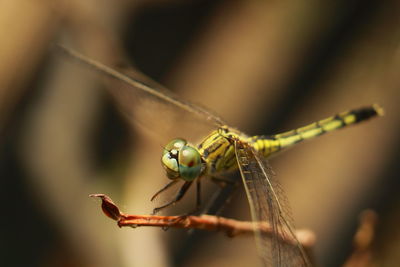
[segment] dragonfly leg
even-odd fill
[[[153,201],[158,195],[166,190],[173,185],[179,181],[177,180],[173,180],[158,191],[152,196],[151,201]]]
[[[201,177],[197,178],[196,185],[196,207],[195,212],[199,211],[201,207],[201,182],[200,178]]]
[[[196,183],[196,204],[195,209],[189,212],[179,216],[179,218],[183,219],[187,217],[188,216],[198,214],[201,210],[201,201],[202,203],[201,198],[201,182],[200,177],[198,177]]]
[[[213,182],[220,186],[220,189],[215,192],[207,202],[207,204],[203,210],[202,209],[202,214],[220,214],[225,207],[230,201],[240,184],[241,180],[237,179],[236,180],[232,179],[217,177],[210,177]]]
[[[178,201],[182,199],[182,198],[185,194],[189,188],[192,183],[192,181],[188,182],[185,182],[180,189],[175,198],[171,201],[162,206],[158,207],[154,209],[153,210],[153,215],[157,213],[161,210],[169,206],[173,205],[178,202]]]

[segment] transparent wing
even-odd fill
[[[291,221],[292,221],[288,204],[283,191],[275,179],[271,169],[265,159],[261,156],[248,144],[237,139],[235,142],[236,155],[250,207],[252,219],[256,227],[256,240],[258,249],[265,266],[310,266],[309,262],[303,248],[295,236]],[[268,234],[259,230],[260,222],[267,222],[272,230],[272,234]]]
[[[102,74],[114,78],[107,85],[110,92],[116,99],[122,111],[132,123],[140,126],[144,126],[145,130],[150,130],[153,135],[161,134],[166,139],[175,138],[184,134],[188,138],[192,137],[189,131],[194,132],[200,137],[208,134],[210,130],[225,124],[220,118],[205,108],[180,99],[174,93],[155,82],[141,73],[131,68],[118,69],[118,71],[103,64],[87,57],[71,49],[58,45],[62,50],[76,59],[94,69]]]

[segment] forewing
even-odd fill
[[[163,139],[167,140],[184,135],[186,139],[202,137],[217,127],[222,126],[224,123],[220,118],[202,106],[193,104],[178,97],[172,92],[133,68],[129,67],[114,69],[107,66],[95,60],[89,58],[71,49],[60,46],[62,50],[81,62],[104,75],[113,78],[108,80],[106,86],[108,90],[116,99],[121,110],[133,124],[141,126],[152,135],[162,135]]]
[[[235,145],[237,161],[240,170],[250,207],[252,219],[255,224],[256,240],[259,251],[265,266],[310,266],[308,260],[303,248],[295,236],[291,221],[290,211],[283,191],[275,179],[271,169],[265,159],[247,143],[236,139]],[[272,233],[270,234],[260,230],[261,222],[267,222],[271,228]]]

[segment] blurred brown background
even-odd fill
[[[384,117],[313,140],[275,158],[271,162],[290,200],[297,227],[313,229],[318,239],[313,252],[320,266],[341,266],[352,252],[352,241],[361,211],[367,208],[377,210],[379,221],[370,262],[376,266],[395,266],[400,260],[399,165],[400,139],[400,4],[397,0],[309,1],[121,1],[4,0],[0,2],[0,163],[2,209],[0,244],[0,266],[177,266],[255,266],[258,262],[253,239],[248,237],[230,239],[219,233],[204,233],[193,238],[180,230],[140,229],[120,229],[101,213],[98,202],[88,198],[89,193],[105,193],[111,196],[125,212],[147,215],[156,206],[148,200],[167,181],[159,161],[162,146],[168,139],[161,141],[148,132],[132,127],[118,111],[118,107],[96,75],[61,54],[53,45],[60,42],[107,64],[126,61],[186,98],[211,108],[233,125],[250,134],[272,134],[291,129],[348,109],[379,102],[386,110]],[[239,192],[223,214],[229,217],[248,218],[248,207],[244,194]],[[193,192],[189,192],[180,205],[186,210],[193,206]],[[155,110],[154,125],[162,116],[162,110]],[[179,120],[174,122],[174,129],[179,131]],[[171,209],[163,214],[177,213]]]

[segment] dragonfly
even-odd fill
[[[200,190],[202,178],[207,177],[221,185],[229,182],[224,178],[224,174],[239,170],[248,201],[252,220],[255,225],[254,229],[257,247],[264,266],[311,266],[307,254],[295,235],[293,223],[287,198],[282,188],[276,178],[267,160],[279,152],[306,140],[311,139],[329,132],[362,122],[383,113],[383,109],[377,104],[340,113],[299,128],[279,134],[250,136],[230,126],[218,116],[206,108],[183,100],[168,90],[151,81],[140,73],[135,71],[130,71],[129,76],[73,50],[60,45],[61,49],[74,58],[99,72],[124,83],[129,88],[123,92],[128,95],[139,92],[143,95],[151,97],[153,101],[166,103],[202,119],[215,128],[197,144],[193,144],[182,138],[176,138],[171,141],[163,148],[161,161],[167,177],[171,181],[153,195],[153,199],[180,181],[184,182],[174,198],[165,204],[154,209],[154,214],[176,203],[182,199],[192,184],[196,184],[196,205],[198,209],[201,205]],[[272,234],[267,234],[259,230],[258,224],[266,221],[272,230]],[[294,244],[285,243],[281,239],[294,240]]]

